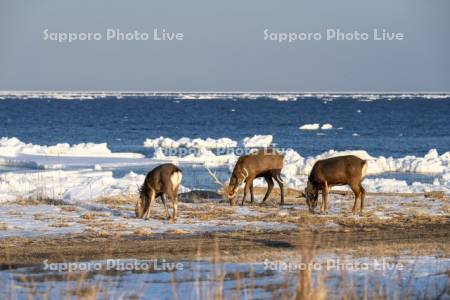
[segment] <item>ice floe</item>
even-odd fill
[[[315,123],[311,124],[305,124],[299,127],[300,130],[316,130],[320,129],[320,124],[318,123]]]
[[[0,100],[5,99],[17,99],[21,100],[34,99],[76,100],[114,99],[135,98],[162,98],[180,100],[213,100],[217,99],[242,100],[269,99],[279,101],[291,101],[317,99],[325,102],[342,99],[352,99],[362,101],[391,100],[425,99],[430,100],[439,99],[446,100],[450,99],[450,94],[446,93],[333,93],[319,92],[315,93],[281,92],[277,93],[269,92],[155,92],[147,91],[139,92],[117,91],[101,91],[97,92],[85,91],[0,91]]]
[[[183,137],[177,140],[170,138],[161,136],[161,137],[153,139],[148,138],[144,142],[144,147],[153,148],[177,148],[181,147],[190,148],[203,148],[207,149],[230,148],[236,147],[240,145],[247,148],[260,147],[267,147],[271,145],[273,140],[273,135],[256,135],[252,137],[245,137],[239,144],[238,142],[226,137],[217,139],[209,138],[205,139],[197,138],[192,139],[187,137]]]
[[[153,139],[146,139],[144,142],[144,147],[152,148],[156,148],[160,147],[165,148],[177,148],[181,147],[192,148],[205,148],[209,149],[220,148],[228,148],[235,147],[239,144],[229,138],[221,138],[217,139],[209,138],[205,139],[197,138],[192,139],[187,137],[184,137],[177,140],[161,136],[161,137]]]
[[[328,123],[323,124],[322,126],[318,123],[314,123],[310,124],[305,124],[299,127],[300,130],[320,130],[318,129],[324,130],[328,130],[333,129],[333,125]]]
[[[36,145],[29,143],[25,143],[14,137],[12,138],[4,137],[0,139],[0,156],[5,156],[9,157],[16,156],[20,154],[54,156],[78,156],[100,157],[135,158],[140,158],[144,157],[143,155],[134,153],[113,153],[108,148],[106,143],[82,143],[74,145],[71,145],[67,143],[62,143],[51,146],[46,146]]]
[[[248,148],[259,147],[267,147],[271,145],[273,140],[273,136],[271,135],[256,135],[252,137],[248,137],[244,138],[242,142],[244,147]]]
[[[208,147],[213,145],[212,138],[194,142],[196,139],[187,138],[176,141],[195,151],[188,151],[186,155],[173,154],[162,147],[162,139],[158,140],[153,156],[149,157],[134,153],[112,153],[105,144],[96,144],[90,143],[74,145],[62,144],[51,146],[43,146],[24,143],[16,138],[0,138],[0,201],[10,200],[18,198],[46,197],[73,200],[86,200],[104,196],[111,196],[136,193],[146,174],[129,173],[121,178],[114,177],[112,171],[118,169],[137,168],[149,170],[160,163],[168,162],[184,165],[205,165],[211,167],[223,167],[231,171],[240,154],[233,151],[220,152]],[[382,156],[373,156],[363,150],[334,151],[330,150],[315,156],[304,157],[295,150],[285,150],[285,163],[282,173],[288,187],[303,189],[306,184],[308,174],[317,160],[338,156],[352,154],[368,161],[368,177],[364,181],[364,185],[368,191],[381,192],[418,192],[439,191],[450,192],[450,152],[439,154],[434,148],[423,156],[407,156],[398,158]],[[426,174],[432,177],[432,183],[415,182],[409,184],[403,180],[384,178],[372,178],[390,172]],[[257,135],[244,139],[238,144],[250,149],[254,147],[263,147],[273,143],[272,135]],[[236,145],[231,139],[223,138],[215,141]],[[265,185],[264,180],[257,180],[254,185]]]

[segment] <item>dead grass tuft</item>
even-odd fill
[[[1,224],[0,222],[0,231],[3,231],[8,230],[8,225],[7,224],[2,222]]]
[[[93,213],[89,212],[86,213],[82,215],[80,215],[80,218],[83,219],[87,220],[91,220],[95,219],[95,217]]]
[[[427,198],[441,199],[445,199],[446,197],[445,193],[441,191],[431,191],[433,192],[428,192],[424,193],[424,197]]]
[[[149,228],[145,227],[141,227],[137,228],[133,233],[136,235],[143,236],[151,235],[152,233],[152,232]]]
[[[169,229],[167,232],[170,234],[178,234],[180,235],[193,233],[187,230],[181,229]]]
[[[43,204],[60,206],[58,205],[67,205],[67,204],[64,200],[58,199],[54,199],[46,197],[31,197],[27,198],[19,197],[12,203],[22,205],[41,205]]]
[[[40,221],[47,221],[52,219],[52,218],[45,214],[42,213],[38,213],[33,215],[34,219]]]
[[[97,299],[99,298],[99,294],[100,292],[101,294],[102,290],[96,283],[95,285],[83,286],[78,287],[75,289],[70,289],[66,291],[66,295],[69,296],[75,296],[76,298],[83,299]]]
[[[77,207],[73,206],[62,206],[61,209],[61,211],[71,212],[75,212],[81,210]]]
[[[101,197],[96,200],[96,202],[105,204],[110,205],[117,205],[132,204],[134,205],[138,199],[138,195],[118,195],[120,196]]]
[[[68,223],[64,221],[57,223],[52,223],[47,226],[51,227],[68,227],[72,226]]]

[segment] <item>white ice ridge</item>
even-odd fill
[[[71,171],[64,171],[60,170],[56,171],[12,172],[0,173],[0,202],[9,201],[15,201],[18,197],[25,198],[38,198],[61,199],[69,201],[82,201],[93,200],[101,197],[135,195],[146,176],[131,172],[121,178],[114,178],[112,172],[108,171],[95,171],[91,169]],[[189,191],[185,187],[181,187],[180,192]]]
[[[46,146],[36,145],[29,143],[25,143],[14,137],[12,138],[2,137],[0,140],[0,156],[9,157],[14,157],[23,154],[29,155],[50,156],[86,157],[84,156],[95,157],[103,157],[126,158],[140,158],[144,157],[143,155],[134,153],[114,153],[108,148],[106,143],[82,143],[74,145],[70,145],[66,143],[62,143],[51,146]]]
[[[431,149],[424,157],[418,157],[410,155],[401,158],[385,157],[384,156],[374,157],[370,155],[364,150],[354,150],[340,151],[330,150],[317,156],[304,158],[300,154],[293,150],[286,151],[285,160],[285,168],[295,168],[297,174],[306,175],[310,172],[314,163],[318,160],[337,156],[348,155],[355,155],[368,161],[368,174],[371,175],[389,172],[396,172],[428,174],[441,174],[450,168],[450,152],[446,152],[441,155],[439,155],[436,149]]]
[[[267,147],[271,145],[273,140],[273,135],[256,135],[252,137],[246,137],[239,143],[229,138],[221,138],[217,139],[209,138],[205,139],[197,138],[192,139],[187,137],[183,137],[177,140],[162,136],[158,138],[152,139],[146,139],[144,142],[144,147],[155,148],[177,148],[181,147],[190,148],[203,148],[207,149],[230,148],[236,147],[240,145],[247,148],[260,147]]]
[[[372,101],[382,99],[392,100],[397,99],[405,100],[410,99],[435,99],[450,100],[450,93],[398,93],[354,93],[344,92],[340,93],[318,92],[160,92],[144,91],[140,92],[136,91],[101,91],[97,92],[85,91],[0,91],[0,100],[5,99],[44,99],[67,100],[89,100],[111,98],[115,99],[130,98],[154,98],[163,97],[167,99],[193,100],[236,99],[246,100],[265,99],[271,99],[279,101],[292,101],[306,99],[318,99],[324,101],[331,101],[339,99],[351,99],[363,101]]]
[[[326,123],[321,126],[320,125],[319,123],[314,123],[312,124],[305,124],[299,127],[300,130],[320,130],[318,129],[327,130],[332,129],[333,127],[331,124],[327,123]]]
[[[187,137],[183,137],[177,140],[161,136],[161,137],[153,139],[146,139],[144,143],[144,147],[155,148],[159,147],[166,148],[177,148],[181,147],[192,148],[205,148],[209,149],[220,148],[228,148],[235,147],[239,144],[229,138],[221,138],[217,139],[209,138],[205,139],[197,138],[192,139]]]
[[[273,140],[273,136],[271,135],[256,135],[252,137],[247,137],[243,139],[242,143],[244,147],[248,148],[259,147],[267,147],[271,145]]]

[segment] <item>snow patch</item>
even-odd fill
[[[5,137],[0,138],[0,156],[13,157],[22,154],[30,155],[53,156],[73,156],[82,157],[86,156],[93,157],[109,157],[132,158],[140,158],[144,157],[143,155],[134,153],[112,153],[110,149],[109,150],[106,143],[83,143],[72,145],[66,143],[62,143],[51,146],[46,146],[36,145],[29,143],[28,144],[21,141],[15,137],[11,138]]]

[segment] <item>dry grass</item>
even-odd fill
[[[70,223],[63,221],[56,223],[52,223],[47,226],[51,227],[70,227],[71,225]]]
[[[99,218],[111,217],[111,213],[107,212],[88,212],[81,215],[80,216],[81,219],[89,220],[93,220]]]
[[[37,213],[33,215],[33,217],[35,220],[42,221],[48,221],[52,219],[53,218],[45,214],[41,213]]]
[[[182,235],[186,234],[190,234],[193,233],[187,230],[179,229],[171,229],[167,231],[169,232],[167,233],[171,234]]]
[[[447,197],[444,192],[440,191],[431,191],[433,192],[428,192],[424,193],[424,197],[426,198],[441,199],[447,199],[448,201],[448,197]]]
[[[133,233],[134,234],[140,236],[147,236],[152,234],[152,232],[150,228],[146,227],[140,227],[136,229],[135,229]]]
[[[15,211],[11,210],[9,212],[8,210],[8,215],[15,216],[19,216],[23,215],[23,213],[19,211]]]
[[[91,220],[95,219],[95,215],[93,213],[89,212],[86,213],[82,214],[84,215],[80,215],[80,218],[83,219],[87,220]]]
[[[61,209],[61,211],[72,212],[76,212],[81,210],[77,207],[73,206],[62,206]]]
[[[138,195],[118,195],[120,196],[101,197],[96,200],[96,202],[105,204],[110,205],[119,205],[132,204],[134,205],[138,199]]]
[[[219,205],[210,204],[208,205],[205,204],[200,207],[195,207],[184,205],[180,205],[179,210],[183,213],[183,217],[195,219],[203,221],[218,220],[224,219],[228,219],[234,214],[234,210],[232,208]]]
[[[54,199],[46,197],[32,197],[26,198],[22,197],[18,197],[14,202],[11,203],[22,205],[40,205],[44,204],[49,205],[67,205],[67,204],[64,200],[58,199]]]
[[[75,289],[70,289],[65,292],[66,296],[73,296],[79,299],[83,299],[90,300],[98,299],[99,296],[104,290],[100,288],[98,284],[90,285],[86,285],[86,283],[80,282],[79,286]]]
[[[4,223],[0,222],[0,231],[3,231],[8,230],[8,225]]]
[[[109,238],[113,237],[117,235],[117,233],[109,231],[105,229],[101,229],[88,227],[84,232],[86,235],[91,237],[98,238]]]

